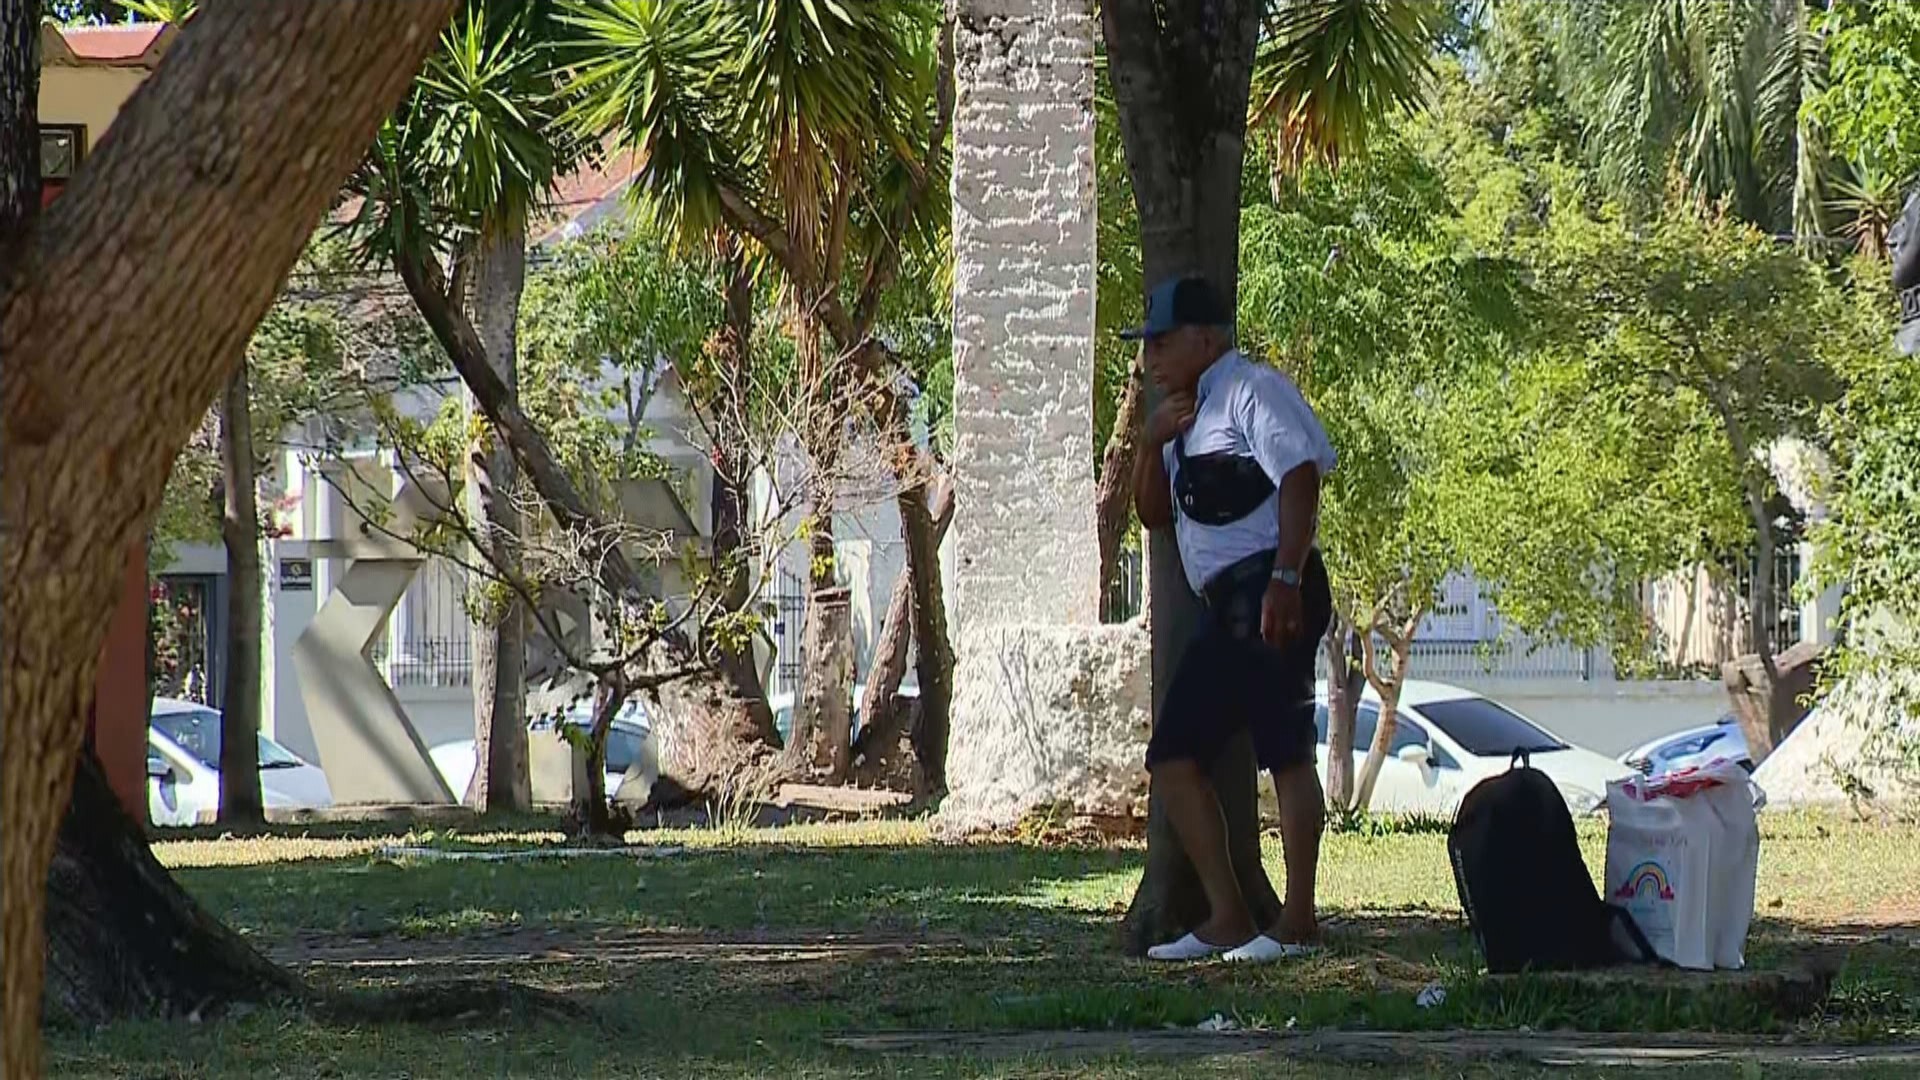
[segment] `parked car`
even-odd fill
[[[158,697],[152,703],[147,764],[150,821],[157,826],[184,826],[211,820],[217,812],[220,798],[221,713],[207,705]],[[268,810],[316,809],[333,805],[325,773],[265,735],[258,738],[258,755],[263,805]]]
[[[657,754],[648,746],[653,740],[644,709],[638,700],[630,699],[616,716],[608,732],[605,767],[606,793],[610,799],[616,796],[631,765],[645,754],[652,753],[657,762]],[[456,799],[463,799],[476,767],[475,740],[463,739],[440,744],[430,749],[429,756]],[[591,702],[583,701],[574,705],[560,722],[584,732],[591,723]],[[552,731],[555,725],[550,716],[538,716],[529,723],[529,732]]]
[[[1516,711],[1474,692],[1441,683],[1410,680],[1402,686],[1394,737],[1376,783],[1372,811],[1452,817],[1467,791],[1481,780],[1509,769],[1516,750],[1527,750],[1532,765],[1553,780],[1575,815],[1591,813],[1603,804],[1607,782],[1630,775],[1628,767],[1590,750],[1574,746]],[[1356,711],[1354,769],[1357,777],[1377,728],[1381,702],[1369,686]],[[1329,717],[1325,682],[1318,684],[1318,764],[1323,783],[1326,775],[1326,747]]]
[[[1704,764],[1713,759],[1733,759],[1750,773],[1756,769],[1743,731],[1733,713],[1727,713],[1712,725],[1692,728],[1653,740],[1622,755],[1622,763],[1646,776],[1653,777]]]
[[[787,692],[769,696],[768,703],[773,715],[776,731],[784,744],[791,736],[792,719],[796,698],[795,693]],[[861,725],[859,703],[864,699],[865,685],[857,682],[853,688],[853,698],[851,731],[854,738],[858,737]],[[902,685],[897,692],[899,696],[917,700],[918,691],[916,686]]]

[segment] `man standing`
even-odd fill
[[[1209,902],[1209,919],[1179,940],[1149,949],[1150,959],[1179,962],[1223,955],[1229,961],[1269,961],[1306,953],[1318,942],[1313,890],[1323,818],[1323,796],[1315,768],[1315,675],[1319,641],[1331,620],[1331,598],[1324,566],[1314,544],[1321,480],[1337,460],[1323,428],[1289,378],[1269,366],[1252,362],[1232,346],[1231,313],[1205,278],[1189,277],[1161,284],[1149,295],[1145,325],[1125,336],[1143,340],[1145,367],[1166,397],[1148,419],[1133,478],[1137,513],[1145,528],[1172,526],[1189,584],[1203,604],[1203,626],[1182,657],[1163,698],[1147,754],[1148,769],[1184,850],[1195,867]],[[1233,870],[1222,808],[1208,778],[1208,766],[1241,729],[1250,729],[1260,766],[1272,774],[1280,806],[1286,873],[1284,912],[1273,928],[1256,927]]]

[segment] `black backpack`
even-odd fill
[[[1464,797],[1447,842],[1461,904],[1490,973],[1583,969],[1629,962],[1651,962],[1658,958],[1627,912],[1602,901],[1582,859],[1572,817],[1561,793],[1545,774],[1532,768],[1526,751],[1515,751],[1511,770],[1480,782]]]

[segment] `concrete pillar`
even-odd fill
[[[956,662],[945,823],[956,830],[1006,824],[1043,803],[1095,814],[1134,813],[1145,805],[1143,746],[1149,728],[1150,650],[1143,625],[1100,626],[1092,407],[1096,284],[1093,66],[1097,28],[1090,0],[957,0],[955,11],[956,100],[953,181],[955,417],[952,609]]]
[[[952,226],[955,288],[954,325],[956,619],[960,625],[1095,624],[1099,617],[1092,408],[1096,259],[1093,66],[1096,25],[1089,0],[958,0],[955,25],[956,91]]]
[[[387,647],[381,674],[389,687],[396,685],[394,677],[395,664],[410,650],[409,629],[413,599],[411,585],[396,602],[388,621],[386,631]],[[397,453],[390,451],[386,453],[390,484],[388,497],[398,497],[408,480],[408,474],[399,461]]]

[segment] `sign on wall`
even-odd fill
[[[313,591],[313,568],[311,559],[282,558],[279,562],[279,586],[282,591]]]

